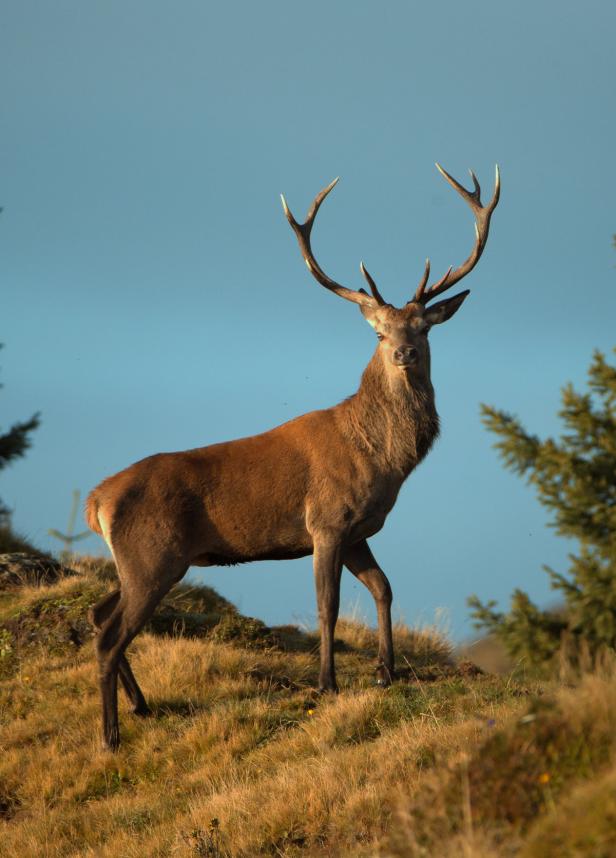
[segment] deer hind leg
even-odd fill
[[[119,676],[125,691],[132,705],[134,714],[144,717],[151,713],[133,673],[125,653],[122,653],[118,665]],[[90,614],[91,621],[99,634],[104,623],[110,616],[120,599],[121,593],[119,589],[107,595],[92,608]]]
[[[313,561],[321,635],[319,691],[323,692],[330,691],[337,692],[333,647],[334,643],[334,633],[339,611],[341,566],[339,542],[332,538],[315,536]]]
[[[187,566],[146,575],[131,573],[120,565],[122,586],[119,596],[109,615],[103,624],[97,640],[97,649],[102,706],[103,746],[111,750],[116,750],[120,743],[117,698],[117,682],[121,663],[127,647],[151,616],[157,605],[173,585],[185,574]]]
[[[377,610],[379,643],[378,664],[376,670],[378,685],[390,685],[394,675],[394,657],[391,614],[392,591],[388,580],[375,559],[365,539],[346,549],[343,559],[344,564],[368,589],[374,598]]]

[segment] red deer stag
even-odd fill
[[[438,435],[439,425],[430,376],[430,351],[427,336],[432,326],[452,318],[469,291],[429,304],[469,273],[480,259],[488,237],[490,219],[499,199],[498,167],[493,197],[487,206],[481,204],[479,183],[471,170],[474,190],[468,191],[437,164],[442,175],[470,206],[475,217],[476,243],[465,262],[428,287],[429,261],[413,298],[400,310],[386,302],[362,262],[361,270],[372,292],[349,290],[326,275],[312,253],[310,236],[317,211],[337,180],[317,195],[303,224],[297,223],[282,197],[285,215],[295,234],[309,271],[321,285],[358,306],[379,340],[355,395],[333,407],[306,414],[262,434],[183,452],[156,454],[103,481],[87,500],[87,524],[105,538],[117,565],[120,587],[100,601],[93,610],[101,688],[104,746],[115,750],[119,744],[117,701],[118,674],[136,714],[147,714],[148,708],[127,660],[126,649],[168,591],[193,566],[226,565],[265,559],[290,559],[313,554],[321,638],[319,687],[323,691],[336,691],[333,642],[339,607],[340,578],[343,564],[367,587],[377,603],[379,645],[377,681],[389,685],[394,669],[390,608],[392,597],[390,585],[366,542],[381,529],[405,479],[425,456]]]

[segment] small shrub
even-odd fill
[[[278,647],[279,641],[272,629],[265,625],[262,621],[255,618],[244,616],[236,612],[226,612],[211,632],[212,639],[221,642],[229,642],[238,644],[246,648],[263,647]]]

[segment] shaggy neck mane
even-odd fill
[[[405,478],[428,452],[439,432],[439,421],[434,402],[434,391],[430,380],[410,380],[401,371],[396,378],[387,373],[380,355],[377,350],[364,371],[358,391],[341,405],[350,436],[357,445],[371,454],[385,470],[399,472]]]

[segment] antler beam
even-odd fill
[[[491,200],[486,207],[482,205],[480,197],[481,191],[479,183],[473,171],[469,170],[475,190],[470,191],[465,188],[437,163],[436,167],[451,186],[458,192],[471,208],[475,217],[475,224],[476,240],[472,252],[463,264],[456,268],[451,267],[441,279],[426,289],[430,268],[429,260],[426,261],[426,268],[412,302],[424,305],[457,283],[472,270],[480,259],[488,238],[491,216],[498,203],[500,194],[500,176],[498,166],[496,166],[494,192]]]
[[[360,267],[363,275],[367,281],[372,293],[372,298],[362,289],[355,291],[343,286],[330,278],[321,268],[314,256],[311,248],[310,237],[313,224],[319,208],[326,197],[340,179],[336,178],[316,196],[308,212],[305,223],[301,224],[296,221],[287,204],[284,195],[280,194],[285,215],[297,238],[301,253],[311,273],[320,284],[341,297],[361,305],[382,305],[386,303],[382,297],[374,281],[362,263]]]

